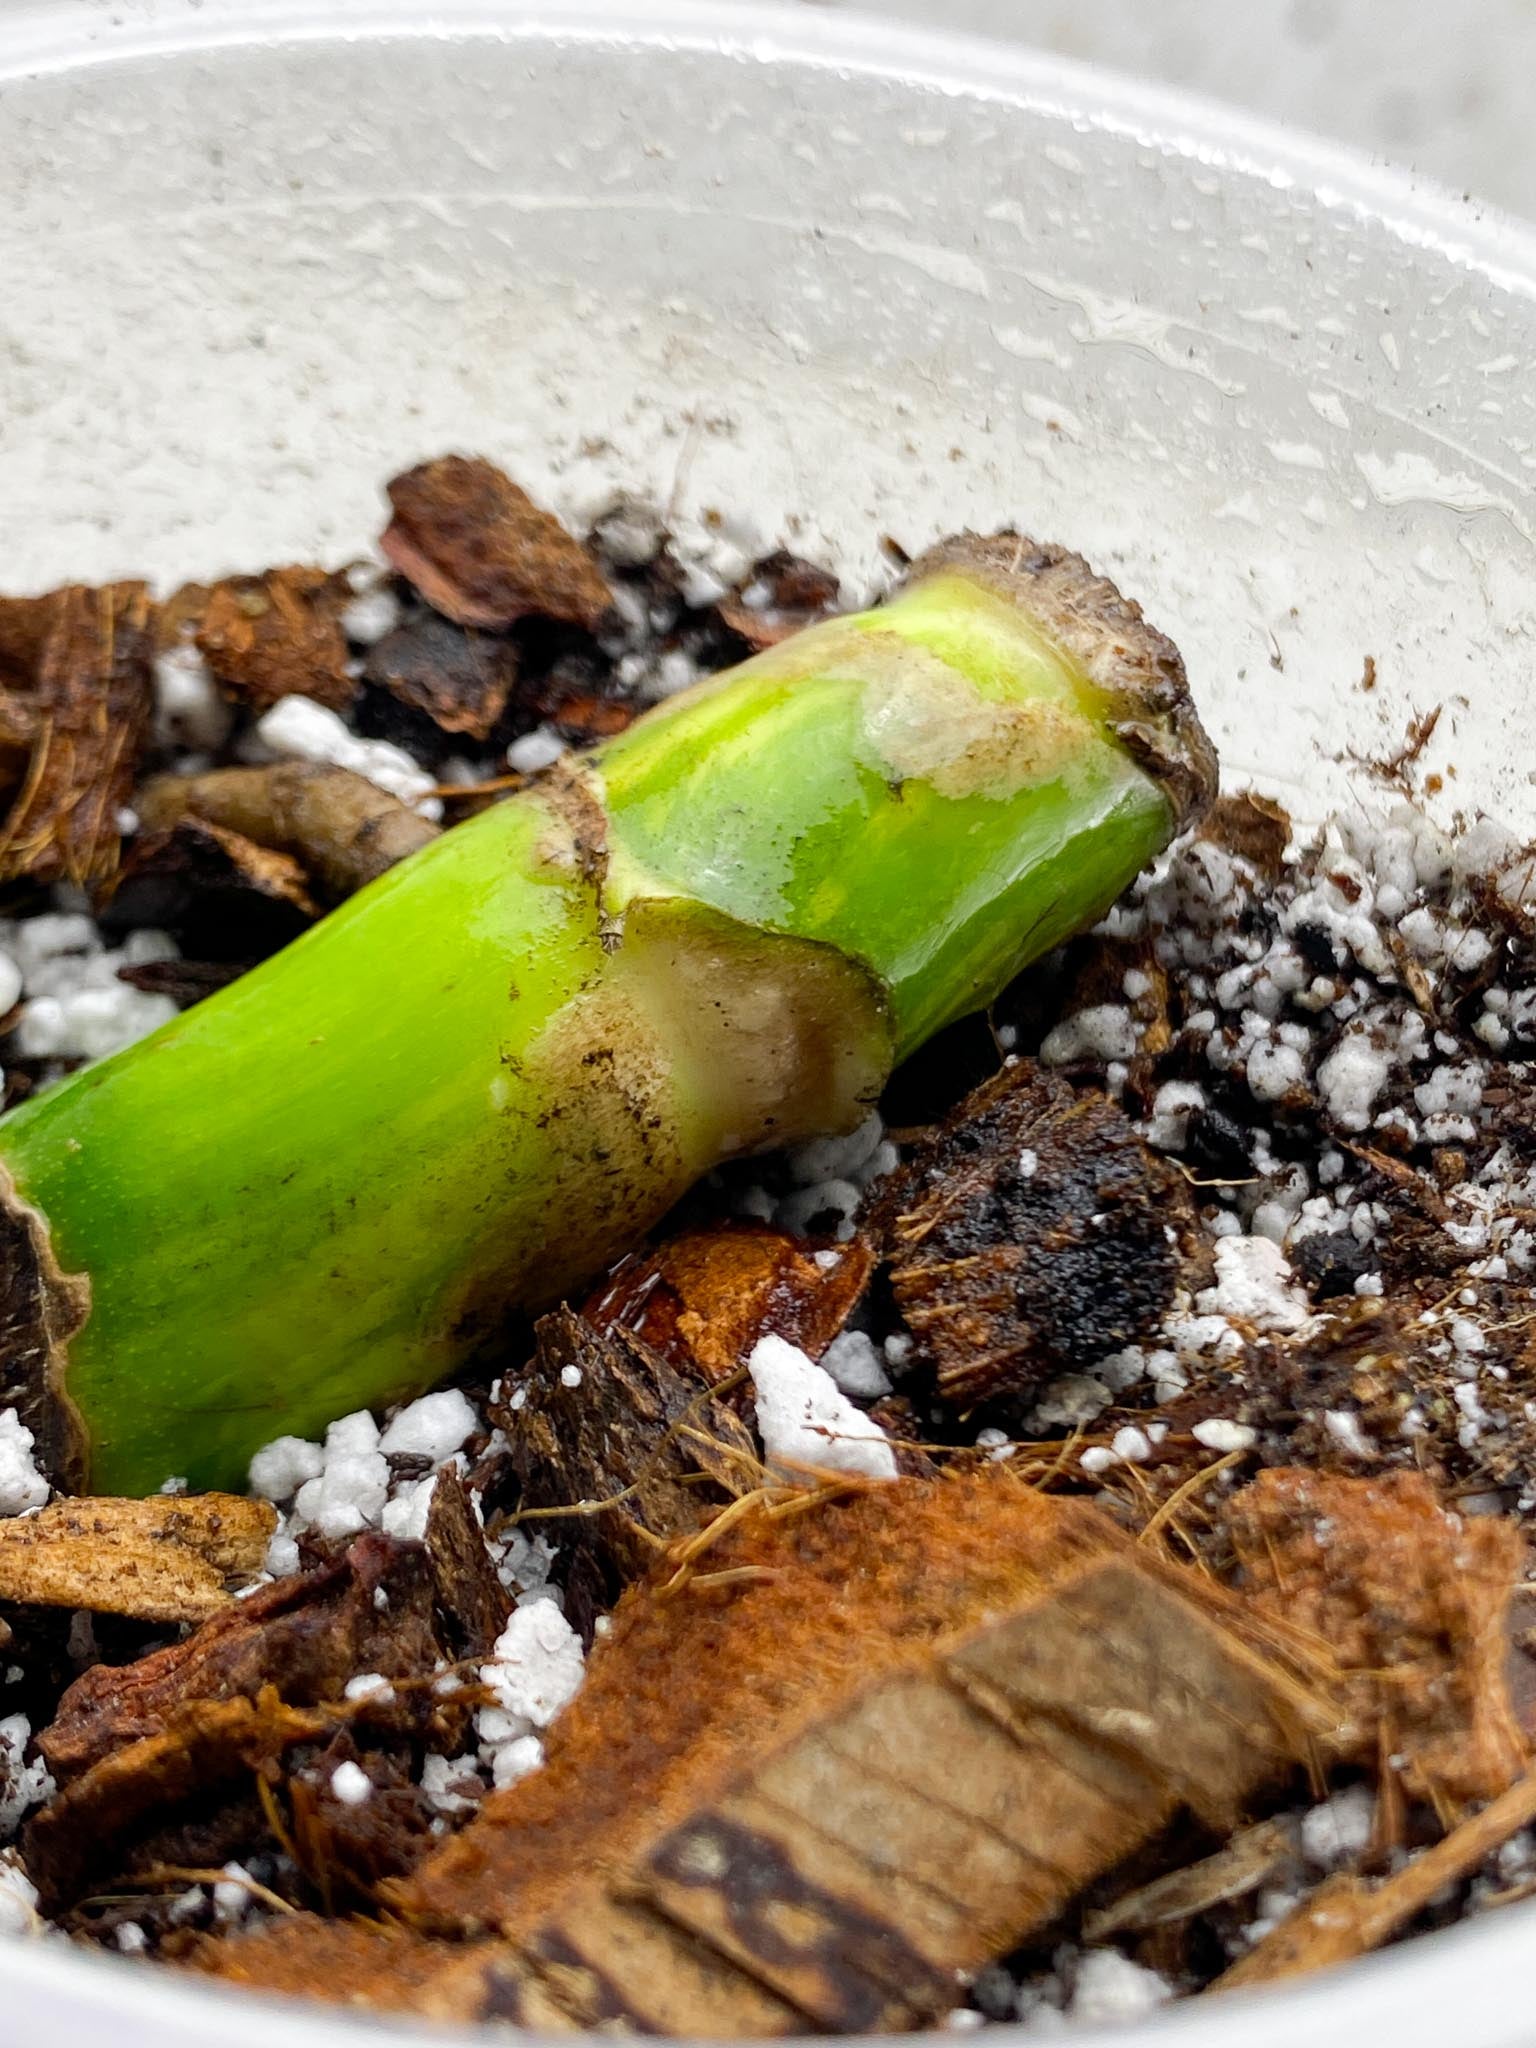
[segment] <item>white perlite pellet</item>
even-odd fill
[[[1215,1248],[1216,1285],[1198,1295],[1196,1304],[1207,1313],[1250,1324],[1257,1331],[1293,1334],[1305,1328],[1311,1319],[1310,1305],[1295,1279],[1285,1254],[1270,1237],[1231,1235],[1218,1239]]]
[[[844,1394],[858,1399],[875,1400],[890,1392],[892,1383],[884,1367],[882,1356],[869,1336],[861,1331],[844,1331],[834,1338],[823,1354],[820,1364]]]
[[[303,1484],[318,1477],[324,1468],[325,1456],[320,1445],[291,1435],[285,1435],[274,1440],[256,1453],[249,1466],[249,1486],[253,1494],[277,1503],[289,1501]]]
[[[1251,1448],[1257,1440],[1257,1432],[1251,1427],[1227,1418],[1213,1417],[1195,1423],[1190,1433],[1198,1443],[1222,1455],[1243,1451]]]
[[[25,1715],[17,1713],[0,1719],[0,1841],[9,1841],[31,1808],[52,1796],[55,1790],[54,1781],[40,1756],[27,1761],[25,1754],[31,1735],[30,1723]]]
[[[1374,1829],[1375,1795],[1367,1786],[1357,1785],[1346,1788],[1310,1809],[1302,1819],[1300,1830],[1301,1849],[1308,1861],[1321,1871],[1333,1871],[1356,1861],[1370,1845]]]
[[[1070,2019],[1080,2024],[1105,2025],[1130,2022],[1145,2017],[1173,1996],[1173,1986],[1157,1972],[1139,1965],[1112,1948],[1086,1951],[1080,1959],[1068,2011]]]
[[[456,1387],[427,1394],[397,1410],[378,1440],[378,1450],[386,1456],[406,1453],[429,1458],[438,1467],[461,1448],[479,1426],[477,1413],[466,1395]]]
[[[0,1517],[17,1516],[46,1505],[50,1491],[48,1482],[38,1469],[34,1460],[35,1436],[21,1421],[17,1409],[11,1407],[0,1411]]]
[[[330,1787],[333,1794],[342,1804],[353,1807],[361,1806],[371,1798],[373,1790],[372,1781],[356,1762],[346,1761],[336,1767],[331,1776]]]
[[[1107,1060],[1128,1060],[1134,1057],[1138,1041],[1135,1021],[1130,1011],[1122,1006],[1105,1004],[1087,1008],[1062,1021],[1047,1034],[1040,1048],[1040,1058],[1045,1065],[1060,1065],[1086,1056]]]
[[[480,1708],[475,1718],[481,1761],[490,1769],[493,1783],[499,1790],[542,1765],[543,1747],[537,1733],[548,1727],[579,1690],[585,1670],[580,1639],[552,1598],[533,1596],[515,1610],[494,1647],[491,1661],[479,1666],[479,1679],[493,1694],[493,1704]]]
[[[381,580],[359,590],[340,613],[339,623],[348,640],[361,647],[374,646],[398,626],[401,616],[400,602],[386,581]]]
[[[401,799],[431,820],[441,818],[441,801],[429,795],[435,781],[406,751],[386,741],[356,737],[336,713],[306,697],[291,695],[280,700],[255,723],[254,736],[260,746],[278,758],[297,759],[347,768]]]
[[[37,1910],[39,1895],[36,1887],[26,1872],[16,1851],[8,1849],[0,1852],[0,1933],[10,1936],[39,1936],[47,1930]]]
[[[380,1511],[379,1524],[385,1533],[403,1541],[422,1541],[426,1536],[431,1505],[438,1477],[433,1473],[416,1480],[398,1484]]]
[[[389,1491],[389,1469],[379,1449],[379,1427],[365,1410],[334,1421],[326,1433],[322,1472],[301,1485],[294,1504],[297,1521],[313,1525],[325,1536],[337,1538],[354,1535],[378,1519]]]
[[[506,763],[515,773],[534,774],[552,765],[567,751],[567,741],[547,723],[514,740],[506,750]]]
[[[189,638],[158,656],[154,662],[155,738],[159,746],[212,754],[225,744],[234,721],[234,708],[220,693],[212,675],[194,643]]]
[[[843,1393],[830,1374],[782,1337],[770,1334],[757,1341],[746,1363],[756,1391],[756,1413],[766,1459],[790,1466],[847,1472],[880,1479],[897,1477],[896,1456],[884,1431]]]

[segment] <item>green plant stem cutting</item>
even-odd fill
[[[175,1476],[198,1488],[239,1484],[257,1446],[426,1389],[492,1342],[512,1311],[545,1306],[634,1243],[700,1175],[726,1158],[852,1127],[876,1098],[893,1064],[950,1020],[988,1003],[1018,970],[1097,917],[1214,792],[1216,767],[1174,648],[1075,555],[1006,535],[951,540],[914,565],[900,594],[876,610],[825,622],[657,706],[616,739],[563,765],[409,857],[284,951],[137,1045],[57,1085],[0,1122],[1,1400],[16,1403],[56,1481],[101,1492],[150,1493]]]

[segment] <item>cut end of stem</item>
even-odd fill
[[[948,538],[913,561],[905,577],[908,588],[943,572],[964,575],[990,589],[1032,618],[1086,676],[1107,702],[1115,735],[1139,765],[1162,788],[1173,808],[1175,832],[1184,830],[1206,811],[1218,791],[1218,757],[1192,703],[1183,660],[1173,642],[1146,621],[1139,606],[1073,551],[1007,530],[986,536],[967,531]]]

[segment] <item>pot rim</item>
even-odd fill
[[[1401,241],[1481,274],[1502,291],[1536,300],[1536,226],[1434,180],[1307,132],[1187,91],[977,34],[926,29],[852,10],[831,11],[774,0],[429,0],[308,0],[149,0],[143,17],[114,19],[79,0],[15,0],[0,13],[0,86],[106,64],[284,43],[469,40],[692,50],[790,68],[845,69],[919,88],[1047,113],[1196,160],[1231,177],[1261,179],[1379,223]],[[1521,2016],[1536,1903],[1504,1909],[1289,1987],[1186,2002],[1128,2026],[1074,2027],[1076,2038],[1108,2048],[1291,2048],[1302,2038],[1321,2048],[1352,2048],[1360,2036],[1393,2034],[1396,2048],[1440,2048],[1453,2015],[1457,2039],[1479,2048],[1523,2048],[1530,2036]],[[37,2040],[39,2021],[65,2021],[76,2038],[169,2048],[205,2042],[218,2025],[225,2048],[269,2048],[273,2026],[283,2027],[288,2048],[340,2048],[380,2040],[484,2040],[486,2035],[303,2005],[40,1941],[2,1937],[10,2017],[0,2017],[0,2040]],[[997,2048],[1019,2048],[1024,2028],[988,2028]]]

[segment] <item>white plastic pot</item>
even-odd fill
[[[209,0],[7,5],[0,40],[0,589],[139,571],[164,579],[356,550],[378,529],[380,480],[409,461],[451,447],[487,452],[573,517],[619,488],[752,522],[744,546],[788,535],[806,553],[834,552],[857,590],[887,533],[911,546],[955,525],[1006,522],[1083,547],[1179,639],[1232,779],[1252,778],[1310,817],[1361,793],[1350,758],[1392,751],[1413,712],[1445,706],[1426,765],[1446,777],[1442,805],[1536,826],[1532,529],[1536,514],[1536,241],[1523,227],[1322,146],[1165,93],[1009,50],[814,13],[608,0],[436,0]],[[1527,2042],[1532,1909],[1516,1908],[1281,1995],[1190,2004],[1125,2037],[1202,2048],[1355,2048],[1361,2037],[1490,2048]],[[384,2024],[285,2010],[50,1943],[6,1944],[0,2041],[306,2048],[392,2032]]]

